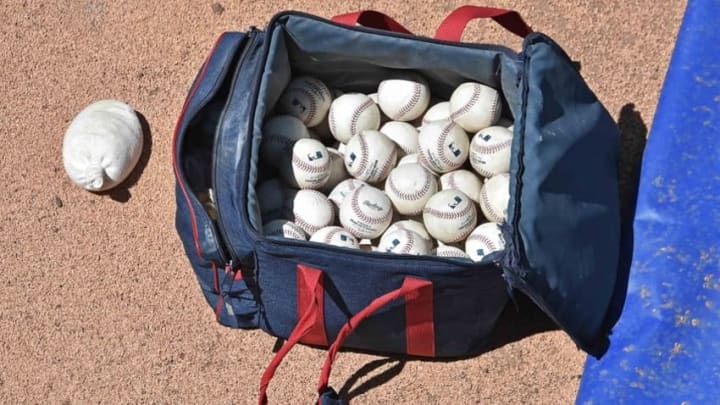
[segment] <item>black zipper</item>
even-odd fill
[[[220,125],[216,130],[212,156],[212,164],[211,181],[213,189],[215,193],[217,218],[215,223],[219,231],[221,244],[225,249],[227,254],[223,259],[225,264],[226,272],[228,268],[235,270],[234,266],[239,262],[239,257],[235,251],[228,237],[227,232],[223,224],[218,195],[218,190],[216,186],[217,166],[217,155],[219,130]],[[247,42],[236,64],[235,71],[238,73],[242,66],[247,53],[251,50],[256,38],[257,30],[254,26],[247,31]],[[222,123],[227,112],[227,104],[220,117],[218,122]],[[231,95],[233,94],[237,77],[234,77],[232,86],[228,94]],[[228,261],[227,255],[230,256]]]

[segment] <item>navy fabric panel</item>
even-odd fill
[[[634,227],[635,249],[624,311],[614,331],[612,349],[600,360],[588,359],[577,400],[577,404],[717,403],[720,396],[720,260],[720,32],[716,23],[720,20],[720,3],[714,0],[691,0],[688,5],[665,81],[644,155]]]
[[[526,37],[525,50],[527,69],[522,79],[523,99],[526,109],[515,128],[514,162],[512,167],[511,198],[508,222],[515,227],[522,239],[513,241],[520,254],[523,271],[514,281],[515,285],[540,305],[585,350],[595,354],[603,350],[606,332],[602,327],[614,287],[618,265],[620,241],[620,219],[617,165],[619,157],[619,131],[615,122],[583,80],[565,53],[549,37],[536,33]]]
[[[372,300],[399,287],[406,275],[432,280],[434,288],[434,310],[436,353],[438,357],[460,356],[479,351],[504,307],[508,298],[500,270],[492,265],[483,266],[451,263],[419,258],[415,259],[387,254],[373,255],[350,249],[329,249],[326,245],[305,244],[301,250],[296,246],[267,242],[258,243],[257,279],[260,291],[261,327],[275,335],[287,338],[297,322],[296,305],[296,266],[299,262],[321,270],[325,273],[325,326],[331,342],[349,318],[369,304]],[[405,311],[404,300],[397,300],[363,322],[357,330],[347,338],[344,347],[401,353],[405,353]]]

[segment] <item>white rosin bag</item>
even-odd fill
[[[109,189],[124,181],[132,171],[139,160],[143,146],[143,140],[141,124],[136,112],[128,105],[116,100],[101,100],[90,105],[80,112],[71,123],[65,134],[63,146],[63,156],[64,168],[73,182],[89,191],[101,191]]]

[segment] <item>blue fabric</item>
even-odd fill
[[[613,346],[601,360],[588,359],[577,400],[577,404],[632,404],[681,403],[696,404],[717,403],[720,396],[720,219],[720,33],[717,26],[720,16],[720,3],[715,0],[691,0],[688,5],[665,81],[645,152],[634,226],[635,248],[625,308],[613,335]]]
[[[516,117],[508,219],[512,241],[508,254],[515,256],[506,261],[511,274],[510,282],[531,297],[565,329],[583,349],[594,354],[602,353],[607,344],[603,323],[614,289],[620,249],[620,220],[617,164],[619,156],[619,130],[613,119],[582,79],[571,61],[551,39],[539,33],[526,37],[524,46],[525,66],[521,82],[522,96],[518,102],[523,115]]]

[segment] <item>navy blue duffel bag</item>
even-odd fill
[[[565,52],[549,37],[531,30],[515,11],[467,6],[450,13],[433,38],[414,36],[386,15],[370,11],[347,14],[328,20],[296,11],[276,14],[264,31],[228,32],[221,35],[194,81],[177,124],[173,154],[177,188],[177,228],[204,295],[221,324],[236,328],[258,328],[287,340],[262,378],[260,401],[265,402],[265,388],[281,360],[296,342],[331,348],[319,386],[323,403],[331,403],[333,391],[326,386],[332,360],[340,347],[427,357],[457,357],[481,352],[514,290],[526,294],[584,350],[597,356],[606,351],[611,323],[607,321],[621,259],[621,227],[618,185],[619,132],[611,116],[588,87]],[[514,121],[509,207],[503,232],[507,247],[478,262],[458,258],[395,255],[264,236],[255,187],[264,175],[258,159],[264,121],[293,74],[311,74],[334,88],[360,90],[376,87],[386,69],[411,69],[428,78],[433,94],[446,99],[457,85],[468,80],[496,87],[503,95],[504,109]],[[487,16],[525,39],[520,54],[499,45],[459,43],[461,33],[470,19]]]

